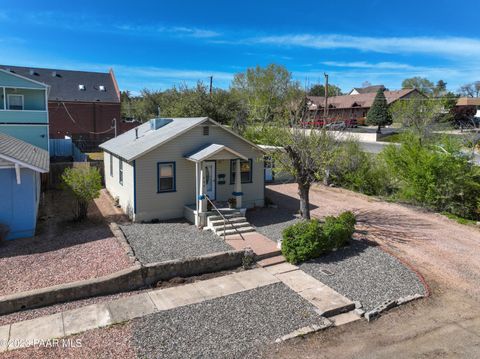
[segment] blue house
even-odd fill
[[[48,151],[49,137],[48,96],[49,86],[45,84],[25,77],[17,74],[11,71],[0,69],[0,132],[22,140],[40,148]]]
[[[40,173],[49,172],[49,155],[48,104],[47,99],[49,87],[47,85],[19,75],[13,72],[0,69],[0,236],[7,234],[6,238],[11,239],[34,236],[35,232],[41,186]]]

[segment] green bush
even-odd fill
[[[445,211],[464,218],[475,220],[479,219],[480,183],[480,169],[472,164],[460,151],[461,147],[451,139],[445,138],[428,143],[412,133],[405,133],[402,137],[402,146],[389,146],[383,151],[382,156],[393,174],[398,179],[399,190],[396,196],[400,199],[440,211]]]
[[[62,175],[62,179],[66,188],[72,192],[76,202],[73,208],[74,220],[80,221],[87,217],[88,205],[94,199],[99,197],[101,186],[101,174],[97,168],[82,166],[81,167],[67,168],[64,171]]]
[[[323,224],[316,219],[308,221],[303,221],[287,227],[283,232],[282,253],[286,260],[291,263],[296,263],[305,261],[309,259],[315,258],[334,249],[342,247],[349,241],[353,234],[356,221],[354,214],[351,212],[345,212],[337,217],[326,217]]]

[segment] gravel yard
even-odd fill
[[[142,224],[138,223],[122,225],[121,228],[130,244],[134,250],[136,257],[143,263],[159,262],[163,261],[190,257],[231,250],[231,247],[210,231],[203,231],[198,229],[193,225],[185,221],[177,220],[179,221],[170,221],[152,224]]]
[[[425,289],[417,275],[392,256],[386,253],[379,248],[354,239],[349,246],[321,257],[315,260],[301,264],[299,268],[354,301],[360,301],[368,311],[387,300],[397,299],[404,296],[415,294],[425,294]],[[321,272],[321,268],[333,272],[333,275],[327,275]]]
[[[95,205],[90,206],[88,219],[81,223],[74,223],[70,220],[71,216],[71,199],[64,191],[47,191],[40,207],[40,216],[37,235],[33,238],[18,239],[5,242],[0,248],[0,296],[70,282],[103,276],[128,267],[132,264],[118,241],[111,232],[107,224]]]
[[[252,211],[247,211],[247,220],[255,227],[257,231],[273,241],[277,242],[282,239],[282,231],[287,227],[299,221],[299,217],[291,210],[280,208],[258,208]]]
[[[133,345],[139,357],[172,358],[233,358],[252,357],[260,347],[301,327],[313,324],[322,324],[322,318],[314,311],[314,307],[283,284],[275,284],[195,304],[153,314],[142,318],[133,322]]]

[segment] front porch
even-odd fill
[[[242,205],[243,194],[242,189],[242,163],[248,163],[249,159],[245,156],[224,145],[215,144],[211,144],[190,155],[186,156],[186,159],[195,163],[195,204],[190,204],[185,206],[184,211],[185,218],[199,227],[207,226],[207,218],[212,215],[218,215],[216,209],[226,212],[236,209],[236,213],[240,212],[243,217],[245,214],[245,209]],[[230,185],[227,185],[228,178],[227,173],[230,172]],[[233,183],[233,190],[230,194],[231,188]]]

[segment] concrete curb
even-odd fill
[[[133,249],[130,245],[122,230],[116,222],[112,222],[108,225],[112,233],[116,238],[119,242],[127,255],[128,256],[131,263],[135,264],[140,263],[138,259],[136,257]]]
[[[322,325],[316,325],[316,324],[300,328],[288,334],[276,339],[274,343],[281,343],[288,340],[298,337],[302,337],[309,334],[314,333],[318,331],[326,329],[333,326],[334,325],[331,321],[326,318],[325,319],[325,323]]]
[[[0,297],[0,315],[12,313],[17,311],[35,308],[97,296],[107,295],[134,290],[152,285],[159,281],[168,280],[175,277],[187,277],[240,267],[245,254],[245,250],[234,250],[178,260],[172,260],[144,265],[136,264],[129,268],[102,277],[68,283]]]
[[[381,313],[382,313],[390,309],[412,301],[418,299],[426,297],[420,294],[415,294],[399,298],[400,299],[386,301],[378,306],[372,310],[365,313],[364,316],[369,322],[379,317]]]

